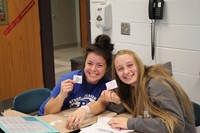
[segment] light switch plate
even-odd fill
[[[121,23],[121,34],[124,35],[130,35],[130,23]]]

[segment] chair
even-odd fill
[[[193,106],[196,120],[195,118],[195,124],[196,128],[198,126],[200,126],[200,105],[194,102],[193,101]]]
[[[13,101],[13,107],[12,109],[23,113],[30,114],[34,112],[38,111],[42,103],[49,97],[50,93],[51,90],[47,88],[34,88],[36,89],[29,90],[25,92],[21,93],[16,96],[15,97]]]

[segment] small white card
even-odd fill
[[[118,87],[116,81],[117,80],[113,80],[111,81],[106,83],[106,85],[107,89],[112,90],[110,89],[114,89]]]
[[[74,75],[73,77],[73,81],[75,81],[75,83],[82,84],[82,76],[78,75]]]
[[[63,121],[61,120],[55,120],[49,123],[51,126],[57,125],[55,124],[60,123]]]
[[[130,130],[120,129],[116,129],[110,128],[112,127],[107,124],[112,118],[113,117],[104,117],[98,116],[97,122],[97,126],[96,127],[100,133],[130,133],[134,131],[135,130]]]

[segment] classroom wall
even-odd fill
[[[90,0],[91,30],[91,41],[94,41],[94,38],[99,34],[104,33],[110,35],[115,46],[115,52],[121,49],[131,49],[137,52],[144,62],[145,64],[149,65],[157,63],[163,63],[168,61],[172,61],[173,76],[180,84],[185,90],[193,101],[198,102],[200,105],[200,100],[199,96],[200,92],[200,44],[200,14],[199,16],[200,8],[200,0],[165,0],[163,19],[156,22],[156,59],[152,62],[151,55],[151,21],[148,16],[148,4],[149,0]],[[102,2],[110,3],[112,7],[112,28],[109,30],[103,30],[96,27],[95,14],[95,8]],[[121,23],[123,22],[130,23],[130,35],[121,35]]]

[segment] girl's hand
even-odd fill
[[[103,99],[108,102],[112,102],[116,104],[120,104],[121,102],[121,101],[117,94],[114,92],[110,90],[104,90],[101,94],[102,99]]]
[[[128,119],[129,118],[121,117],[114,117],[116,118],[112,118],[108,123],[109,126],[110,124],[111,128],[118,129],[128,129],[127,125]]]
[[[74,81],[70,79],[68,79],[61,82],[61,87],[60,94],[59,94],[62,99],[63,97],[63,99],[67,97],[69,92],[73,90],[74,85]]]
[[[67,120],[67,123],[66,128],[70,130],[75,130],[80,129],[81,125],[83,121],[86,117],[87,116],[87,112],[84,110],[86,109],[84,109],[80,107],[81,108],[79,108],[75,111],[70,114]]]

